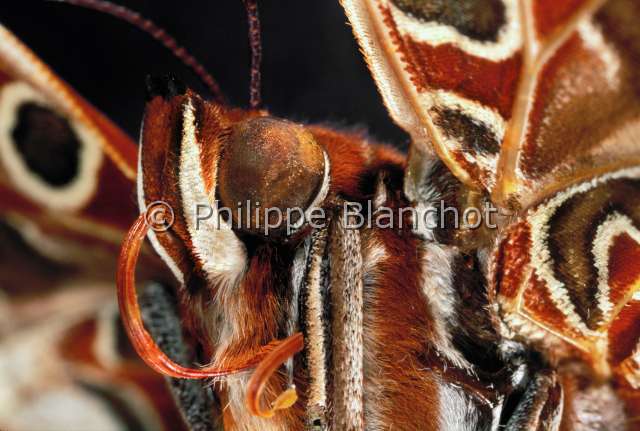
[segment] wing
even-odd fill
[[[489,266],[490,293],[494,298],[502,320],[501,329],[504,336],[523,340],[536,346],[554,365],[570,358],[581,358],[601,380],[615,379],[617,390],[628,405],[631,420],[637,420],[640,407],[640,267],[640,167],[635,167],[605,174],[563,190],[528,210],[525,215],[501,234]]]
[[[26,239],[39,250],[54,254],[74,251],[77,256],[86,254],[86,245],[107,245],[112,258],[126,229],[138,212],[135,200],[135,186],[137,147],[127,136],[65,84],[8,30],[0,25],[0,214],[23,234]],[[70,240],[81,248],[61,247],[50,242],[51,238]]]
[[[453,173],[468,186],[487,190],[498,204],[525,207],[572,183],[640,162],[640,148],[633,140],[639,126],[640,82],[638,75],[640,56],[640,32],[634,24],[640,16],[640,5],[632,0],[574,0],[566,1],[468,0],[453,2],[434,0],[342,0],[343,4],[385,102],[394,120],[412,135],[415,149],[412,154],[429,153],[431,145]]]
[[[17,429],[128,429],[145,431],[186,430],[181,417],[165,379],[147,367],[138,357],[126,338],[111,285],[84,281],[81,289],[70,288],[51,294],[37,296],[28,301],[11,300],[5,297],[0,298],[3,314],[0,323],[0,382],[3,388],[0,394],[0,429]]]

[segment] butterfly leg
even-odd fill
[[[563,395],[562,388],[555,372],[547,370],[543,370],[534,375],[526,386],[519,402],[505,427],[505,431],[531,431],[535,430],[554,431],[559,429],[562,416],[563,402]]]
[[[160,348],[175,361],[182,364],[192,364],[192,354],[183,337],[181,322],[177,311],[176,300],[169,287],[156,283],[149,283],[142,289],[139,302],[145,325]],[[180,379],[167,377],[168,385],[185,422],[191,431],[210,431],[220,429],[220,425],[215,423],[215,418],[211,417],[214,400],[212,391],[204,386],[202,380]]]

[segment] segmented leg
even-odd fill
[[[183,338],[181,324],[176,307],[176,300],[167,287],[156,283],[146,285],[140,296],[140,304],[145,324],[149,331],[160,348],[175,361],[182,364],[188,364],[192,363],[191,353]],[[221,429],[221,424],[216,424],[211,415],[213,402],[210,391],[203,387],[203,381],[188,379],[167,378],[168,384],[178,407],[189,429],[193,431],[211,431]]]
[[[562,388],[558,380],[555,372],[547,371],[542,371],[534,375],[526,387],[521,399],[507,423],[505,427],[505,431],[555,431],[559,429],[562,416],[563,404],[563,395]]]

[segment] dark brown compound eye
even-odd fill
[[[302,126],[283,120],[267,117],[260,117],[244,121],[234,126],[230,137],[222,152],[218,173],[219,195],[222,206],[230,209],[235,227],[251,233],[273,237],[279,237],[294,230],[292,226],[300,222],[302,214],[312,206],[318,205],[325,195],[328,183],[328,162],[323,149],[315,140],[312,134]]]

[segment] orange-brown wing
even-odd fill
[[[566,11],[557,5],[564,2],[538,1],[530,14],[533,22],[525,69],[522,75],[517,103],[514,107],[514,116],[503,144],[498,167],[498,184],[493,194],[497,201],[503,201],[511,196],[516,197],[525,206],[579,181],[640,162],[640,143],[637,138],[640,130],[640,32],[636,23],[640,18],[640,3],[633,0],[611,0],[607,2],[587,2],[573,15],[569,14],[571,2],[564,3]]]
[[[574,0],[568,1],[466,0],[454,2],[406,0],[342,0],[343,5],[388,108],[394,120],[412,135],[414,142],[413,155],[430,152],[430,142],[438,155],[456,176],[467,185],[489,191],[498,204],[525,207],[574,182],[640,161],[640,147],[632,142],[640,101],[636,73],[640,51],[640,34],[634,24],[640,16],[639,5],[632,0],[612,0],[606,3],[596,0]],[[420,170],[419,162],[414,161],[411,168]]]
[[[499,309],[504,336],[536,345],[552,363],[560,363],[567,359],[582,358],[600,378],[616,380],[635,417],[640,410],[640,272],[640,166],[614,171],[568,188],[533,207],[519,220],[502,233],[490,265],[491,292]]]
[[[112,286],[108,284],[82,282],[82,288],[72,288],[45,295],[36,296],[27,301],[0,300],[3,312],[0,327],[3,335],[0,339],[0,383],[3,389],[0,395],[0,428],[4,430],[31,429],[132,429],[144,431],[182,431],[186,428],[165,379],[150,369],[139,359],[130,345],[122,328]]]
[[[30,243],[44,249],[47,237],[68,240],[83,245],[108,245],[113,256],[123,233],[138,213],[135,197],[135,186],[137,147],[127,136],[64,83],[7,29],[0,25],[0,212],[3,218],[19,230]],[[48,249],[55,254],[65,248]]]

